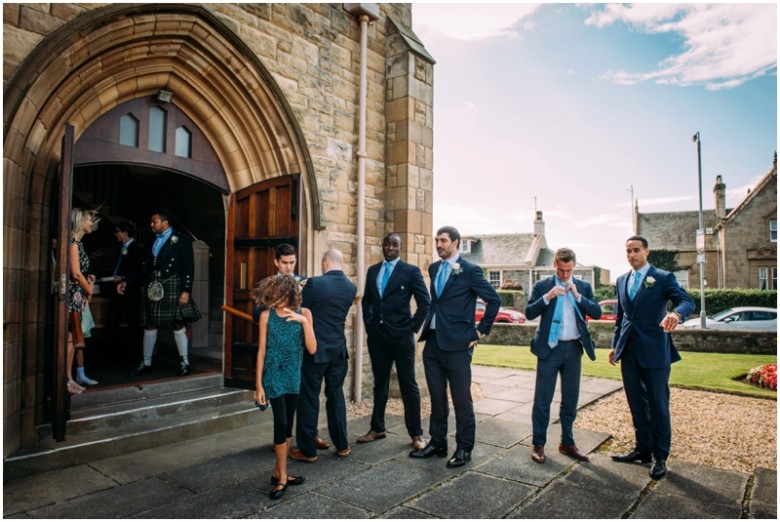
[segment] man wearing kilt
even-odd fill
[[[142,302],[141,319],[145,327],[143,342],[143,360],[131,376],[143,375],[152,371],[152,358],[157,337],[157,327],[171,327],[180,357],[179,377],[190,374],[188,354],[188,342],[185,323],[199,318],[199,312],[190,296],[194,279],[194,260],[192,242],[190,238],[173,230],[170,225],[171,215],[167,209],[158,209],[152,213],[150,227],[156,235],[156,241],[146,251],[143,266],[145,281],[142,291]]]

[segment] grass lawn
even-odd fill
[[[755,397],[777,399],[777,392],[757,387],[736,379],[745,375],[750,369],[764,364],[777,362],[777,355],[723,354],[692,352],[681,352],[682,360],[672,365],[670,385],[678,387],[751,396]],[[473,364],[529,370],[536,370],[536,358],[530,351],[529,346],[505,346],[480,344],[474,353]],[[591,361],[587,356],[583,354],[582,375],[617,380],[621,380],[619,366],[611,366],[608,362],[608,349],[596,349],[596,361]]]

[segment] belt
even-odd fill
[[[151,276],[155,278],[158,278],[162,276],[162,275],[161,271],[157,270],[151,272]]]

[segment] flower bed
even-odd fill
[[[777,391],[777,363],[770,363],[772,364],[767,364],[751,369],[748,373],[746,379],[748,382],[757,386]]]

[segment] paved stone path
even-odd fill
[[[531,413],[534,373],[474,366],[474,380],[480,384],[485,397],[474,404],[478,419],[477,442],[470,465],[457,469],[446,469],[444,457],[419,461],[407,457],[410,448],[401,417],[389,417],[388,438],[370,444],[354,444],[350,459],[337,459],[331,451],[321,452],[318,464],[289,463],[289,474],[306,476],[304,485],[289,488],[281,501],[268,499],[274,458],[271,451],[272,421],[270,412],[258,413],[267,419],[258,425],[102,460],[4,483],[3,513],[5,518],[538,518],[776,518],[777,470],[757,469],[753,475],[670,461],[668,476],[660,481],[650,480],[647,465],[613,463],[607,454],[593,452],[608,439],[608,434],[579,430],[574,433],[579,449],[592,454],[590,463],[580,463],[558,453],[553,442],[561,437],[558,423],[550,425],[547,463],[539,466],[530,459]],[[618,381],[582,378],[581,406],[620,388]],[[350,435],[353,439],[367,430],[368,417],[349,421]],[[326,432],[324,417],[319,426]],[[454,449],[454,433],[449,444]]]

